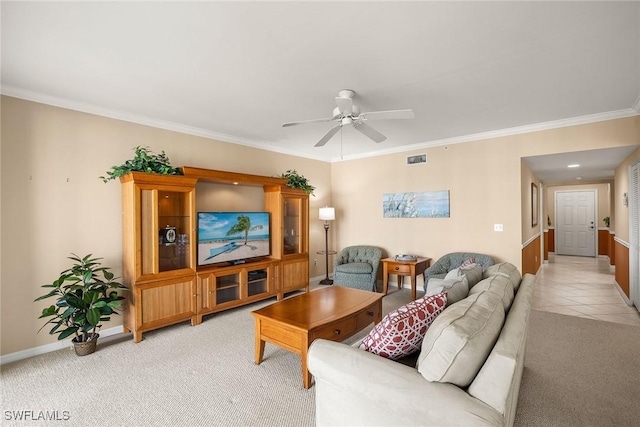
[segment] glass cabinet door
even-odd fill
[[[301,253],[301,231],[302,199],[298,198],[284,198],[284,208],[283,223],[284,227],[283,238],[283,254],[286,255]]]
[[[193,237],[191,212],[190,208],[194,191],[169,191],[154,189],[141,189],[140,218],[141,244],[141,274],[155,274],[163,272],[188,268],[192,268],[191,261],[191,244]]]

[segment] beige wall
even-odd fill
[[[540,213],[543,205],[543,191],[539,180],[533,173],[524,160],[521,160],[521,186],[520,190],[521,194],[521,216],[522,238],[522,243],[526,242],[533,237],[540,234],[540,230],[544,228],[544,222],[543,217]],[[537,225],[533,226],[532,221],[533,210],[532,203],[532,183],[537,187],[537,204],[536,208],[538,215]]]
[[[43,322],[37,318],[44,304],[32,303],[42,292],[41,285],[51,281],[66,267],[69,252],[102,256],[117,274],[121,274],[121,238],[120,185],[116,182],[103,183],[97,178],[112,166],[132,157],[135,145],[149,145],[155,152],[165,151],[175,166],[185,165],[271,176],[296,168],[318,188],[311,202],[310,253],[313,260],[317,251],[324,249],[324,230],[318,218],[318,207],[334,205],[337,218],[332,224],[330,245],[334,250],[352,244],[377,244],[389,254],[402,252],[426,255],[435,259],[448,251],[471,250],[487,253],[520,266],[521,244],[532,232],[524,228],[523,214],[521,157],[635,144],[640,143],[640,117],[631,118],[421,150],[411,153],[393,154],[331,164],[173,132],[2,96],[2,131],[1,162],[2,208],[1,310],[3,355],[54,342],[46,331],[36,334]],[[382,218],[382,193],[423,190],[450,190],[451,219],[400,219]],[[406,155],[428,153],[427,165],[405,166]],[[317,256],[319,264],[310,268],[311,277],[324,276],[324,258]],[[232,194],[224,197],[230,205],[241,206],[243,202]],[[504,232],[497,233],[492,230],[495,223],[504,224]],[[119,317],[107,327],[122,323]]]
[[[310,197],[311,233],[311,253],[324,249],[324,229],[317,219],[319,207],[330,203],[330,164],[323,162],[221,142],[2,96],[2,170],[2,186],[1,333],[1,351],[3,355],[53,342],[55,338],[50,336],[47,329],[37,333],[44,321],[37,319],[46,302],[33,303],[35,298],[45,292],[40,286],[53,280],[68,266],[66,257],[72,252],[82,255],[90,253],[104,258],[104,264],[112,267],[117,276],[122,274],[121,206],[119,181],[102,182],[99,178],[111,167],[133,157],[132,148],[139,145],[151,147],[156,153],[164,150],[175,167],[185,165],[271,176],[276,176],[289,169],[296,169],[317,187],[316,197]],[[239,199],[218,190],[222,200],[227,201],[236,209],[250,208]],[[311,276],[324,276],[324,259],[320,256],[318,267],[310,266]],[[121,324],[121,317],[117,318],[104,328]],[[256,209],[263,207],[261,200]]]
[[[640,116],[583,125],[426,149],[417,151],[334,163],[332,169],[333,204],[336,208],[337,248],[355,244],[377,244],[389,255],[400,253],[413,253],[437,259],[448,252],[462,250],[475,251],[490,254],[500,261],[508,261],[521,268],[521,245],[535,235],[537,228],[530,226],[530,183],[538,180],[521,166],[521,157],[640,144]],[[383,218],[382,209],[383,193],[431,190],[450,190],[451,217],[447,219],[409,219]],[[406,155],[427,153],[428,164],[407,166],[405,162]],[[494,224],[503,224],[504,232],[494,232]],[[538,223],[543,226],[546,222],[546,216],[541,216]]]

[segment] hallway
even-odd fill
[[[636,325],[640,325],[640,314],[635,307],[629,307],[624,301],[615,284],[614,274],[610,269],[607,257],[590,257],[558,256],[554,254],[549,254],[549,262],[542,265],[538,275],[534,292],[533,309],[618,323]]]

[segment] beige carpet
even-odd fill
[[[1,426],[50,425],[83,426],[309,426],[315,425],[315,397],[313,387],[308,390],[303,389],[300,356],[266,343],[262,365],[254,364],[254,319],[248,312],[274,302],[276,298],[208,316],[201,325],[191,327],[188,322],[144,334],[142,343],[134,344],[130,338],[110,338],[99,342],[97,352],[90,356],[76,357],[72,349],[59,351],[2,366]],[[29,423],[7,420],[4,411],[30,411],[68,412],[69,420],[46,423]],[[389,293],[383,300],[384,313],[410,301],[410,290],[402,290]],[[351,342],[366,334],[366,330],[351,338]]]
[[[596,427],[611,426],[640,426],[640,327],[533,310],[531,314],[524,371],[515,422],[516,426],[540,426],[551,427],[592,426]]]
[[[303,390],[299,356],[266,343],[263,364],[254,365],[253,319],[249,312],[274,301],[268,301],[206,317],[202,325],[192,327],[185,323],[145,334],[142,343],[134,344],[131,339],[112,337],[99,343],[98,351],[91,356],[77,357],[70,348],[2,366],[1,424],[5,426],[46,425],[82,426],[104,425],[121,426],[314,426],[314,388]],[[624,426],[640,420],[637,399],[640,394],[640,328],[532,311],[527,359],[516,420],[517,426]],[[33,418],[43,412],[68,417],[68,421],[30,422],[12,420],[14,415],[31,410]],[[410,290],[393,290],[383,301],[383,310],[387,312],[410,300]]]

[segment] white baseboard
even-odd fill
[[[0,365],[2,365],[24,359],[70,347],[72,347],[71,339],[64,340],[12,353],[0,356]],[[115,326],[108,329],[102,330],[99,332],[101,337],[106,337],[124,333],[122,326]]]

